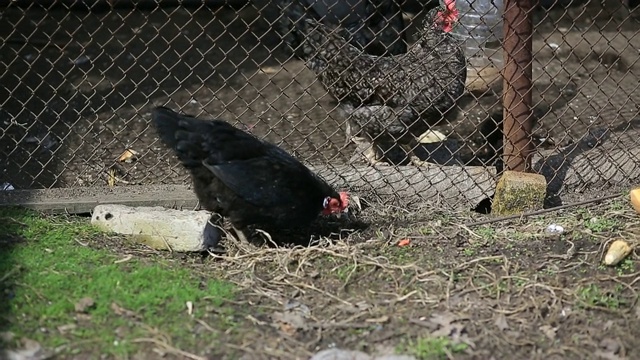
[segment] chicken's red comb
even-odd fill
[[[449,11],[456,11],[455,2],[455,0],[446,0],[444,1],[445,3],[446,9]]]
[[[347,192],[340,192],[339,194],[340,198],[343,208],[345,208],[348,206],[349,202],[349,196]]]

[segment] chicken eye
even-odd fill
[[[324,197],[323,204],[323,208],[327,208],[328,204],[329,206],[330,197],[326,197],[325,199]]]

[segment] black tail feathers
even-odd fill
[[[187,167],[201,166],[203,161],[208,157],[206,148],[207,134],[212,131],[212,123],[209,121],[200,120],[194,117],[180,114],[170,109],[163,107],[155,107],[151,113],[152,121],[162,142],[173,150],[183,165]]]

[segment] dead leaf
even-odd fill
[[[447,326],[459,319],[458,318],[458,317],[452,313],[435,313],[430,316],[429,321],[437,325],[442,326]]]
[[[617,340],[610,338],[603,338],[599,344],[600,347],[611,353],[616,354],[620,351],[622,346],[621,345]]]
[[[268,74],[274,74],[282,70],[282,67],[266,66],[260,69],[263,73]]]
[[[119,156],[118,161],[123,162],[129,163],[135,161],[137,158],[138,152],[132,149],[127,149]]]
[[[539,330],[542,331],[545,336],[551,340],[554,340],[556,336],[557,328],[558,327],[553,327],[548,325],[544,325],[539,327]]]
[[[288,312],[297,312],[301,315],[305,317],[309,316],[310,315],[310,311],[309,307],[295,300],[289,300],[284,306],[284,310]]]
[[[280,331],[281,331],[291,336],[295,335],[297,329],[296,327],[286,323],[280,323],[279,325]]]
[[[289,300],[284,306],[284,312],[274,312],[271,319],[277,326],[282,331],[290,335],[294,334],[299,330],[307,329],[306,317],[310,316],[310,309],[305,305],[295,300]]]
[[[281,327],[287,326],[291,326],[294,330],[301,329],[306,329],[306,322],[304,318],[300,314],[296,313],[288,312],[276,312],[272,315],[272,319],[274,322],[281,323]]]
[[[361,301],[357,303],[341,306],[341,310],[351,313],[355,314],[356,313],[360,313],[370,308],[370,305],[365,301]]]
[[[635,314],[638,320],[639,318],[640,320],[640,303],[638,303],[635,307]]]
[[[128,317],[132,318],[136,318],[139,316],[134,312],[132,311],[119,306],[119,305],[114,302],[114,303],[111,304],[111,308],[114,312],[116,315]]]
[[[500,331],[504,331],[510,328],[509,327],[505,314],[499,313],[494,322],[495,326],[496,325]]]
[[[91,309],[95,308],[95,301],[90,297],[86,297],[81,299],[75,304],[75,311],[78,313],[88,313]]]
[[[455,324],[450,324],[443,326],[436,330],[431,333],[431,336],[436,337],[448,337],[454,339],[458,339],[466,327],[462,324],[458,323],[453,323]]]
[[[62,325],[57,327],[58,331],[63,334],[68,332],[77,328],[77,325],[75,324],[65,324],[67,325]]]
[[[619,356],[613,353],[605,351],[600,350],[596,350],[594,353],[594,354],[596,357],[597,358],[609,360],[621,360],[623,359]]]

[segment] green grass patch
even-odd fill
[[[622,285],[616,285],[613,290],[609,291],[602,289],[595,284],[590,284],[590,285],[582,287],[578,290],[578,297],[580,301],[579,305],[583,307],[602,307],[614,310],[618,309],[625,305],[627,302],[618,295],[623,291]]]
[[[468,347],[468,345],[464,343],[453,343],[450,339],[442,337],[437,337],[435,338],[420,338],[414,341],[410,341],[399,347],[398,352],[403,354],[412,355],[421,360],[447,359],[449,354],[452,354],[464,352]]]
[[[5,330],[37,340],[48,348],[83,343],[90,349],[121,356],[135,351],[136,345],[128,341],[148,330],[142,323],[166,333],[177,334],[186,332],[195,322],[186,312],[186,301],[195,303],[194,317],[198,318],[205,310],[205,305],[220,306],[224,299],[233,297],[233,287],[228,282],[212,279],[201,279],[179,264],[157,259],[146,261],[135,258],[122,262],[115,262],[122,257],[107,251],[84,246],[78,242],[105,237],[85,219],[62,217],[44,217],[30,211],[0,208],[0,238],[22,239],[0,250],[0,277],[3,281],[3,297],[8,300],[0,315],[5,318]],[[95,307],[88,311],[89,318],[79,322],[74,305],[85,296],[95,300]],[[113,303],[136,314],[141,322],[116,314],[112,308]],[[59,332],[59,326],[75,324],[75,328],[67,332]],[[122,338],[122,327],[127,328],[130,338]],[[188,342],[189,338],[174,339],[176,344]]]

